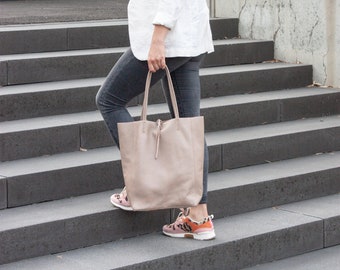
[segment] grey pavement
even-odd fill
[[[0,25],[31,23],[62,22],[74,21],[93,20],[120,19],[127,17],[127,6],[128,0],[84,0],[80,1],[76,0],[25,0],[15,0],[7,1],[0,0]]]

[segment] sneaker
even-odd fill
[[[169,225],[163,225],[163,233],[168,236],[172,237],[183,238],[190,238],[198,240],[210,240],[215,238],[215,233],[213,223],[212,224],[213,215],[208,216],[201,221],[195,221],[188,216],[185,216],[181,211],[175,222]]]
[[[125,186],[124,189],[120,192],[122,193],[117,194],[113,194],[110,199],[111,203],[116,207],[120,208],[127,211],[133,211],[133,208],[132,208],[127,196],[127,192]]]

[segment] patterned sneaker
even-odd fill
[[[199,222],[192,220],[189,216],[185,216],[181,211],[175,222],[169,225],[163,225],[163,233],[168,236],[182,238],[190,238],[198,240],[210,240],[215,238],[215,233],[213,223],[212,224],[213,215],[208,216]]]
[[[130,202],[128,200],[126,188],[124,186],[124,189],[120,192],[122,193],[117,194],[113,194],[110,199],[111,203],[115,206],[124,210],[129,211],[133,211],[133,207],[132,209]]]

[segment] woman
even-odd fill
[[[209,11],[205,0],[130,0],[128,7],[128,17],[130,44],[131,48],[127,50],[114,66],[98,92],[96,99],[97,105],[112,136],[119,148],[119,143],[117,123],[134,121],[126,108],[127,103],[132,99],[143,92],[147,74],[149,70],[154,73],[152,77],[151,86],[158,81],[162,79],[162,84],[172,115],[172,111],[164,69],[166,64],[170,71],[176,94],[180,117],[191,117],[200,115],[200,93],[199,66],[206,53],[213,52],[212,37],[209,22]],[[212,219],[207,210],[207,192],[208,158],[207,146],[205,144],[204,159],[203,195],[199,205],[190,208],[190,211],[182,211],[174,223],[163,227],[163,234],[174,237],[188,237],[200,240],[214,239],[215,235]],[[113,194],[111,198],[112,204],[124,210],[132,210],[128,198],[127,192],[124,188],[120,194]]]

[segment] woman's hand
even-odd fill
[[[165,43],[164,43],[166,36],[169,31],[169,29],[164,26],[160,25],[155,25],[151,44],[150,48],[147,63],[148,61],[148,67],[151,72],[155,72],[160,69],[164,69],[166,65],[165,58]]]
[[[148,65],[149,69],[151,72],[155,72],[160,69],[164,69],[165,67],[165,47],[164,42],[159,41],[157,42],[152,42],[149,52],[148,59]]]

